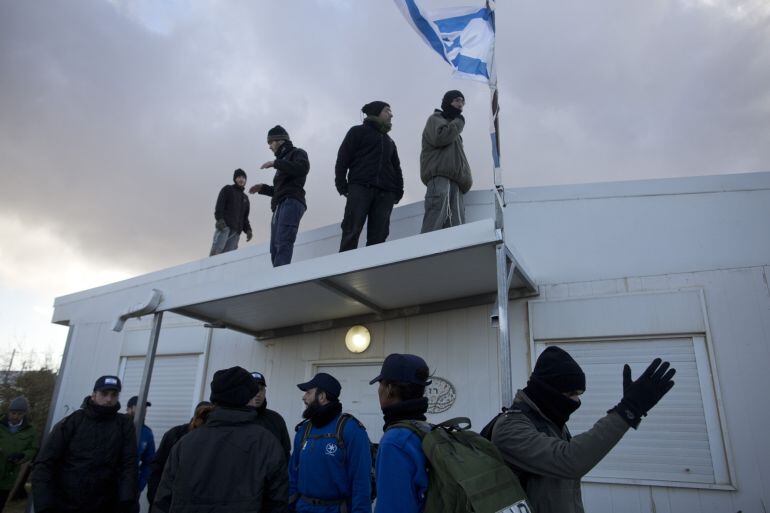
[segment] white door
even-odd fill
[[[382,435],[383,418],[379,403],[377,391],[377,384],[369,385],[369,381],[378,375],[382,364],[352,364],[336,364],[332,365],[320,364],[314,365],[314,373],[324,372],[333,376],[341,383],[342,389],[340,399],[343,405],[343,410],[355,416],[366,428],[370,441],[375,443],[379,442]]]

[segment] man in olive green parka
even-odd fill
[[[27,415],[29,408],[27,398],[20,396],[12,400],[10,405],[8,415],[0,420],[0,510],[1,512],[15,483],[22,464],[33,459],[38,449],[38,439],[36,431],[28,422]]]

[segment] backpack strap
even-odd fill
[[[336,423],[335,436],[337,444],[340,448],[344,448],[345,444],[343,436],[344,429],[347,423],[353,416],[347,413],[341,414]]]
[[[435,428],[443,428],[452,431],[463,431],[471,429],[471,422],[469,418],[465,417],[457,417],[442,422],[436,425]]]
[[[433,430],[437,426],[434,426],[426,422],[414,420],[405,420],[398,422],[391,425],[386,428],[385,431],[395,428],[403,428],[407,429],[418,435],[422,440],[426,434]]]

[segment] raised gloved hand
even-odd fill
[[[16,452],[9,454],[7,457],[7,461],[16,464],[22,461],[25,457],[24,453],[20,452]]]
[[[252,231],[248,230],[250,231],[246,231],[246,241],[248,242],[252,239],[253,235]]]
[[[225,229],[227,227],[226,223],[224,219],[217,219],[215,225],[216,229],[221,231]]]
[[[670,368],[669,362],[661,362],[661,358],[656,358],[636,380],[632,381],[630,367],[626,364],[623,370],[623,387],[624,395],[620,402],[611,411],[615,411],[632,427],[636,429],[641,421],[641,417],[646,415],[674,385],[672,378],[677,370]]]

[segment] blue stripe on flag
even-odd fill
[[[441,33],[447,33],[458,32],[464,30],[470,21],[473,19],[479,18],[486,19],[489,11],[485,8],[481,8],[479,11],[466,15],[438,20],[434,20]]]
[[[431,46],[444,60],[448,62],[444,52],[444,45],[427,20],[422,15],[419,8],[416,4],[415,0],[404,0],[414,24],[427,40]]]
[[[456,68],[460,72],[472,75],[479,75],[489,79],[487,64],[479,59],[468,57],[462,54],[460,54],[451,62]]]

